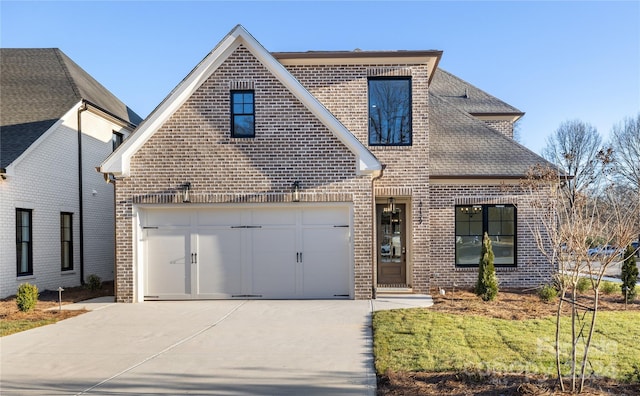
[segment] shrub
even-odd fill
[[[16,302],[18,309],[23,312],[28,312],[34,309],[37,303],[38,299],[38,290],[37,286],[26,283],[22,283],[18,288]]]
[[[102,285],[102,282],[100,277],[94,274],[91,274],[87,279],[87,281],[86,286],[88,290],[95,291],[100,289]]]
[[[542,286],[542,287],[538,292],[538,294],[541,300],[548,303],[555,301],[558,295],[558,290],[552,285],[547,284]]]
[[[631,302],[635,298],[637,293],[636,286],[638,275],[638,268],[636,264],[636,260],[633,254],[634,250],[632,246],[628,246],[625,253],[625,259],[622,265],[621,273],[622,285],[621,290],[626,302]]]
[[[475,289],[475,293],[485,301],[490,301],[496,299],[498,292],[498,282],[494,265],[494,255],[492,248],[491,241],[486,232],[484,235],[480,261],[479,266],[478,280]]]
[[[585,277],[580,277],[582,278],[579,278],[577,283],[576,286],[576,291],[580,293],[584,293],[585,292],[591,288],[591,281],[590,279]]]
[[[603,281],[600,285],[600,291],[605,295],[609,295],[614,293],[619,290],[620,290],[620,286],[617,284],[613,282],[607,281]]]

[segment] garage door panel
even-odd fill
[[[348,224],[348,210],[341,208],[305,208],[302,212],[302,225],[325,225],[329,226],[338,225],[343,225]]]
[[[190,233],[183,229],[149,229],[147,233],[147,267],[145,272],[147,276],[145,296],[178,296],[190,294],[190,255],[189,251]]]
[[[275,226],[284,226],[286,225],[295,226],[296,222],[296,212],[289,209],[283,209],[276,208],[272,209],[253,210],[251,218],[252,224],[260,225],[264,227]]]
[[[146,235],[144,276],[146,281],[145,296],[162,299],[201,298],[229,298],[248,295],[265,298],[338,298],[352,296],[352,260],[350,236],[350,211],[348,207],[319,206],[246,208],[217,207],[213,208],[153,209],[141,212],[142,226]]]
[[[238,210],[229,210],[219,209],[217,210],[200,210],[197,214],[197,224],[200,226],[231,226],[240,225],[242,221],[242,212]]]
[[[330,228],[308,228],[303,230],[304,259],[303,264],[303,294],[305,298],[323,298],[346,297],[350,296],[349,239],[349,232],[348,228],[332,227]]]
[[[230,297],[234,295],[242,294],[242,248],[241,231],[234,229],[200,229],[198,233],[198,269],[197,286],[199,295],[210,295],[210,297]]]
[[[296,251],[295,247],[296,233],[294,228],[283,229],[263,228],[252,230],[252,294],[260,295],[265,298],[293,298],[296,293]]]

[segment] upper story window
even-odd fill
[[[17,269],[17,276],[33,275],[32,225],[32,209],[24,209],[16,208],[16,247]]]
[[[369,145],[412,145],[412,121],[411,78],[403,78],[370,78],[368,82],[369,102]]]
[[[113,131],[112,136],[112,150],[114,150],[120,145],[121,145],[124,139],[124,135],[121,133]]]
[[[516,266],[516,208],[512,205],[465,205],[455,207],[455,234],[456,238],[455,249],[455,265],[463,267],[475,267],[479,266],[483,236],[487,233],[492,242],[492,248],[494,255],[494,266],[500,267]]]
[[[250,90],[241,90],[236,91],[231,91],[231,136],[235,138],[251,138],[255,137],[255,119],[254,96],[254,91]]]

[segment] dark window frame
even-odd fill
[[[61,271],[71,271],[74,269],[73,250],[73,213],[69,212],[60,212],[60,231],[61,253]],[[65,226],[65,220],[68,216],[68,227]],[[67,255],[65,255],[65,246],[66,248]],[[68,234],[65,232],[68,228]]]
[[[394,76],[390,77],[369,77],[367,83],[368,115],[368,140],[369,146],[412,146],[413,138],[413,109],[412,86],[412,78],[409,76]],[[372,83],[380,82],[381,81],[406,81],[408,85],[408,141],[392,142],[383,142],[375,141],[371,138],[375,135],[372,131],[374,118],[372,115],[372,111],[374,104],[372,101]],[[399,134],[400,139],[402,140],[402,134]],[[399,125],[403,125],[402,121]]]
[[[501,267],[506,268],[513,268],[517,267],[518,245],[517,233],[518,225],[517,209],[515,205],[511,204],[482,204],[480,205],[456,205],[454,217],[454,231],[455,239],[454,243],[455,255],[455,266],[459,268],[477,268],[480,263],[466,264],[462,264],[458,263],[458,237],[467,237],[472,238],[479,237],[480,247],[485,231],[490,237],[500,236],[513,238],[513,263],[499,263],[494,260],[494,266],[497,268]],[[490,221],[489,216],[489,208],[506,208],[513,208],[513,219],[509,220],[499,220],[501,230],[504,229],[504,224],[510,224],[512,221],[513,234],[505,233],[496,234],[490,232],[490,228],[496,225],[497,221]],[[481,221],[473,221],[469,220],[469,229],[470,231],[473,223],[476,225],[481,222],[481,232],[480,234],[470,232],[465,234],[459,232],[458,224],[466,223],[457,217],[461,208],[468,208],[472,210],[476,209],[477,215],[481,217]],[[496,248],[494,245],[494,254],[496,254]]]
[[[121,133],[116,131],[112,131],[112,151],[115,151],[122,143],[124,139],[124,134]]]
[[[255,138],[255,90],[231,90],[230,95],[230,105],[231,123],[230,130],[232,138]],[[251,117],[251,134],[239,134],[236,128],[236,124],[241,125],[236,119],[238,117]],[[243,101],[240,103],[236,103],[235,98],[236,94],[243,94]],[[244,102],[244,94],[251,94],[251,102]],[[237,111],[237,105],[242,106],[242,111]],[[251,108],[249,112],[246,106],[250,104]]]
[[[29,276],[33,275],[33,209],[16,208],[16,266],[17,276]],[[23,254],[25,245],[26,245],[27,263],[27,267],[26,271],[21,271],[23,259]],[[23,218],[22,213],[28,213],[28,224],[24,225],[22,221]],[[28,232],[27,236],[28,240],[24,241],[24,229],[27,228]]]

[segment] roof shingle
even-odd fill
[[[5,49],[0,49],[0,168],[5,168],[17,158],[75,104],[84,99],[96,105],[131,124],[139,124],[141,118],[75,63],[61,51],[55,48],[35,49]]]

